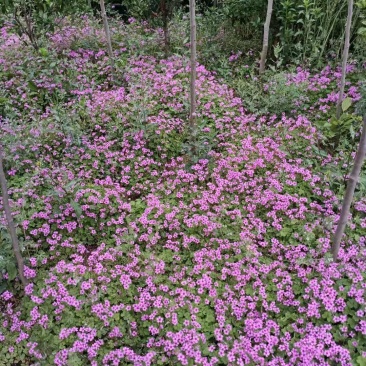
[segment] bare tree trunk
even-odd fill
[[[195,0],[189,0],[190,8],[190,33],[191,55],[191,69],[190,92],[190,126],[192,129],[195,125],[196,119],[196,90],[195,86],[196,82],[196,28],[195,5]]]
[[[23,6],[19,8],[15,5],[13,15],[14,21],[19,29],[21,35],[25,34],[28,38],[32,47],[36,50],[39,49],[36,32],[33,24],[32,15],[32,8],[30,7]],[[28,44],[27,42],[24,43]]]
[[[10,206],[6,179],[3,166],[3,148],[0,143],[0,181],[3,201],[3,205],[5,213],[6,220],[8,224],[8,228],[12,242],[13,251],[17,262],[19,274],[20,279],[24,287],[28,284],[27,280],[24,275],[24,263],[23,258],[21,254],[19,243],[16,233],[16,231],[11,212]]]
[[[264,26],[263,47],[262,51],[261,56],[259,71],[260,74],[263,74],[265,70],[266,59],[267,57],[268,49],[269,31],[272,13],[273,7],[273,0],[268,0],[266,20]]]
[[[169,45],[170,43],[169,38],[169,34],[168,23],[164,21],[164,38],[165,52],[165,56],[167,59],[169,52]]]
[[[348,0],[348,13],[345,32],[345,40],[343,53],[342,68],[342,72],[340,88],[339,97],[338,99],[336,115],[337,119],[339,119],[341,115],[342,109],[342,103],[344,94],[346,74],[346,69],[350,44],[350,37],[352,20],[353,10],[353,0]]]
[[[103,21],[105,33],[106,34],[107,46],[110,62],[112,77],[113,82],[117,81],[116,80],[116,77],[114,61],[114,55],[113,53],[111,40],[110,31],[109,27],[106,13],[104,0],[100,0],[101,13]]]
[[[341,213],[334,237],[332,247],[332,252],[334,261],[337,260],[340,247],[340,243],[347,224],[350,208],[352,202],[355,189],[356,185],[358,181],[362,166],[366,153],[366,114],[363,120],[363,128],[361,136],[357,153],[355,159],[353,168],[348,180],[345,196],[343,201]]]

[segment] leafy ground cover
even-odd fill
[[[0,51],[1,77],[1,139],[6,149],[6,168],[13,209],[26,259],[26,275],[30,282],[22,299],[14,279],[16,273],[11,260],[10,244],[5,231],[5,218],[1,217],[3,283],[0,306],[0,364],[121,365],[366,365],[366,246],[366,199],[362,196],[363,182],[352,212],[352,221],[342,246],[339,263],[334,263],[329,255],[331,235],[338,218],[340,201],[359,130],[360,120],[349,112],[350,105],[361,99],[358,80],[364,71],[350,64],[344,116],[340,122],[330,119],[335,104],[339,70],[328,67],[315,75],[300,69],[258,85],[275,98],[261,114],[252,114],[235,92],[201,64],[197,69],[198,106],[195,161],[190,155],[191,133],[187,124],[189,92],[189,61],[183,54],[159,59],[160,34],[137,22],[116,29],[113,37],[120,85],[112,85],[102,32],[85,17],[78,25],[64,23],[48,40],[48,46],[36,52],[24,46],[8,26],[1,29],[3,37]],[[272,114],[270,107],[292,94],[295,88],[302,96],[288,101],[293,104],[286,114]],[[276,84],[281,83],[285,92],[279,95]]]

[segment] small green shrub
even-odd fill
[[[300,85],[290,84],[288,83],[287,74],[283,72],[269,73],[264,78],[260,79],[252,72],[248,75],[246,69],[244,76],[233,80],[232,84],[238,95],[242,98],[245,107],[250,113],[269,114],[273,114],[282,115],[282,113],[292,113],[297,110],[300,103],[306,101],[306,82]]]

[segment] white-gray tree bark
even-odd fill
[[[337,105],[336,116],[338,120],[341,116],[342,110],[342,103],[344,95],[345,84],[346,78],[346,70],[348,58],[349,49],[350,45],[350,37],[352,20],[353,12],[353,6],[354,0],[348,0],[348,14],[346,23],[345,36],[344,47],[342,59],[342,74],[341,79],[339,96]]]
[[[103,20],[104,28],[106,36],[107,44],[107,48],[110,61],[112,79],[114,83],[116,80],[115,66],[114,57],[111,40],[110,31],[110,30],[106,13],[104,0],[100,0],[101,14]]]
[[[266,21],[264,25],[263,46],[261,56],[259,71],[260,74],[263,74],[265,70],[265,66],[267,57],[268,50],[269,36],[269,32],[271,19],[273,8],[273,0],[268,0]]]
[[[357,153],[355,158],[354,165],[348,180],[347,187],[345,195],[342,206],[341,213],[333,240],[332,247],[332,252],[334,261],[337,260],[341,242],[348,220],[351,204],[353,199],[354,193],[360,174],[363,162],[365,158],[366,152],[366,114],[363,121],[363,128],[361,136]]]

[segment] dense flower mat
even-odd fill
[[[45,48],[39,56],[20,45],[19,39],[4,27],[0,58],[6,117],[1,120],[1,138],[6,144],[6,163],[13,209],[27,258],[26,276],[30,281],[22,301],[9,290],[1,294],[0,353],[7,366],[12,362],[73,365],[365,365],[366,347],[365,275],[366,271],[366,199],[355,204],[350,232],[341,249],[339,263],[332,262],[329,255],[331,234],[338,217],[339,200],[326,178],[315,166],[344,164],[341,158],[313,151],[319,140],[319,132],[301,110],[296,117],[259,117],[246,114],[241,100],[202,66],[198,67],[198,128],[195,134],[199,156],[193,163],[189,148],[192,137],[187,121],[189,93],[189,62],[184,58],[176,56],[160,61],[153,57],[133,55],[121,44],[116,54],[123,70],[124,86],[110,87],[108,60],[103,50],[63,44],[77,31],[66,27],[51,37],[56,56]],[[322,90],[324,85],[335,85],[340,75],[328,68],[314,78],[301,69],[288,82],[308,83],[310,89]],[[317,103],[318,114],[334,105],[334,91]],[[351,98],[359,98],[355,84],[346,90]],[[28,61],[26,75],[20,56],[24,53]],[[44,67],[52,56],[55,64],[48,70]],[[91,37],[85,25],[81,37]],[[95,37],[104,38],[94,30]]]

